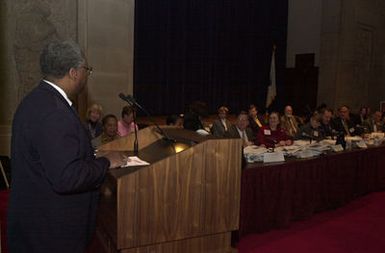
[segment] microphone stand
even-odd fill
[[[135,100],[135,98],[130,95],[124,96],[122,93],[118,95],[120,96],[120,97],[127,102],[128,102],[132,105],[134,105],[146,114],[147,118],[148,116],[150,121],[156,127],[159,132],[163,137],[163,140],[170,143],[176,143],[176,140],[172,138],[171,138],[160,128],[158,124],[154,122],[151,118],[151,114]]]
[[[136,111],[134,108],[133,114],[134,130],[134,136],[135,134],[134,143],[134,155],[137,156],[138,156],[139,151],[138,140],[138,133],[136,119]]]
[[[134,155],[137,156],[139,152],[138,137],[137,130],[136,115],[136,111],[134,107],[133,114],[134,132]],[[124,94],[120,93],[119,96],[120,98],[126,102],[130,106],[135,107],[135,105],[128,99],[127,98]]]

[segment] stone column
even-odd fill
[[[79,42],[85,50],[89,64],[95,69],[88,81],[87,90],[79,98],[79,110],[83,116],[86,110],[86,107],[93,103],[98,103],[102,105],[105,114],[112,113],[119,117],[121,109],[124,104],[118,97],[118,93],[132,94],[133,90],[134,33],[134,12],[135,0],[85,0],[79,2],[79,25],[78,34]]]
[[[323,9],[321,35],[320,65],[318,93],[318,103],[326,102],[331,108],[336,108],[344,104],[349,105],[355,112],[363,105],[371,106],[374,110],[378,108],[379,101],[385,99],[385,81],[383,77],[384,67],[384,59],[385,51],[383,45],[385,38],[384,30],[385,18],[384,14],[385,10],[385,5],[384,1],[374,0],[325,0],[323,3]]]

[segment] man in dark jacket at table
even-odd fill
[[[8,240],[10,253],[25,253],[29,252],[50,253],[83,253],[89,241],[95,226],[95,217],[98,198],[98,188],[103,181],[106,173],[109,168],[121,166],[124,162],[124,158],[121,154],[114,152],[110,153],[103,157],[95,158],[88,134],[73,107],[70,99],[80,93],[84,87],[91,70],[85,58],[78,45],[69,41],[62,42],[52,42],[43,49],[40,58],[40,67],[44,77],[40,84],[26,96],[19,106],[14,116],[12,135],[11,153],[12,161],[12,179],[8,217]]]

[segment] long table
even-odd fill
[[[374,191],[380,191],[385,189],[385,146],[327,155],[311,159],[287,161],[283,163],[266,165],[260,164],[249,164],[245,166],[242,175],[240,220],[239,237],[254,233],[265,232],[271,229],[287,227],[292,221],[304,219],[318,212],[337,208],[359,197]]]

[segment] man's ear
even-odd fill
[[[69,72],[69,76],[71,80],[76,80],[78,77],[78,73],[77,69],[73,68],[70,68]]]

